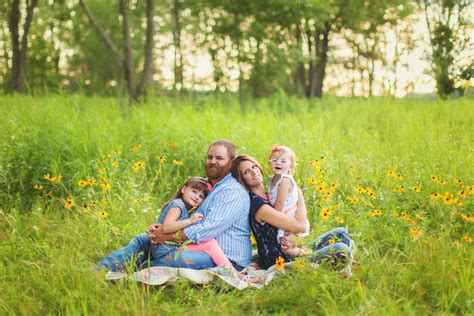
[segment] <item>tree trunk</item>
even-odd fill
[[[119,3],[120,13],[123,19],[122,24],[122,28],[124,44],[124,73],[128,88],[131,100],[138,100],[138,87],[136,78],[135,69],[133,58],[133,51],[131,43],[130,34],[128,15],[126,0],[120,0]]]
[[[183,91],[183,60],[181,46],[181,36],[180,11],[179,0],[174,0],[173,5],[173,14],[174,22],[173,31],[174,53],[174,81],[173,90],[177,91],[178,85],[181,92]]]
[[[13,91],[20,92],[20,93],[24,92],[26,65],[28,42],[28,35],[33,16],[33,12],[37,4],[37,0],[27,1],[27,13],[23,29],[23,33],[20,47],[19,33],[20,15],[19,0],[13,0],[9,19],[9,23],[12,39],[12,67],[9,88]]]
[[[294,78],[296,92],[298,98],[303,98],[304,94],[305,76],[305,72],[303,60],[298,63]],[[302,49],[301,44],[301,28],[298,27],[296,36],[297,42],[297,46],[301,49]],[[300,57],[302,58],[302,52]]]
[[[154,0],[147,0],[147,28],[146,33],[145,56],[144,67],[138,93],[146,96],[149,88],[151,85],[153,77],[154,69],[153,51],[154,45],[154,35],[155,31],[154,26],[154,22],[155,4]]]
[[[314,95],[312,89],[314,80],[315,80],[314,76],[315,76],[314,62],[313,47],[313,43],[312,38],[310,32],[307,32],[307,44],[308,48],[309,64],[308,82],[306,88],[306,94],[308,98],[312,98]]]
[[[316,43],[316,55],[317,61],[315,73],[314,87],[315,88],[311,90],[314,92],[314,97],[321,98],[322,96],[323,84],[325,76],[325,70],[327,62],[327,58],[329,38],[329,24],[325,23],[324,29],[320,30],[317,34]]]

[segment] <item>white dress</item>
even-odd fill
[[[289,193],[285,201],[283,209],[283,213],[290,217],[295,217],[297,208],[298,196],[298,187],[292,175],[287,174],[283,174],[277,182],[272,188],[271,183],[273,176],[269,178],[269,182],[268,186],[269,190],[269,196],[270,202],[273,206],[275,203],[277,198],[279,186],[283,178],[286,178],[290,180],[292,184],[292,189]],[[309,222],[307,222],[305,233],[299,234],[300,238],[309,235]],[[285,231],[279,228],[277,237],[278,241],[284,235]]]

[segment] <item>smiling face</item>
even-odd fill
[[[230,172],[231,164],[231,160],[227,148],[221,145],[214,145],[209,148],[207,158],[205,163],[205,167],[206,173],[210,181],[213,185],[221,180]]]
[[[205,197],[205,193],[201,190],[188,186],[184,186],[181,190],[183,203],[184,202],[185,203],[188,209],[199,206],[204,199]]]
[[[283,153],[279,152],[273,152],[270,157],[270,158],[269,162],[272,173],[277,176],[281,176],[283,174],[291,174],[292,170],[292,166],[293,164],[291,158],[289,154],[284,152]]]
[[[253,188],[262,186],[263,178],[262,172],[259,166],[255,163],[249,160],[245,160],[240,163],[238,167],[239,173],[240,173],[240,177],[243,183],[250,192]]]

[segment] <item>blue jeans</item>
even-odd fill
[[[342,227],[338,227],[320,236],[314,241],[308,244],[307,247],[313,250],[315,252],[310,257],[312,261],[316,262],[320,262],[325,259],[329,259],[333,262],[340,262],[345,263],[351,255],[351,249],[350,249],[352,240],[351,239],[348,231]]]
[[[99,268],[111,271],[122,271],[129,267],[140,270],[147,267],[158,266],[164,266],[180,268],[203,269],[216,267],[209,255],[204,252],[199,252],[187,250],[179,251],[174,252],[156,259],[152,258],[151,251],[152,245],[146,233],[142,233],[132,238],[128,245],[110,253],[100,260],[98,264]]]

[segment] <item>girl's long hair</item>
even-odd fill
[[[199,177],[189,177],[184,183],[180,185],[178,189],[171,199],[166,202],[162,205],[161,210],[163,210],[167,207],[170,202],[176,199],[181,199],[183,195],[182,190],[185,186],[188,187],[198,190],[202,191],[205,197],[207,196],[209,192],[208,183],[205,178]]]

